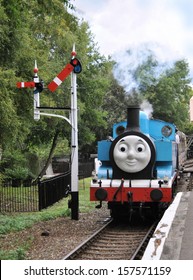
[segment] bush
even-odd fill
[[[17,179],[21,179],[23,180],[28,178],[29,176],[29,170],[28,168],[17,166],[19,167],[17,167],[13,169],[7,168],[5,171],[5,176],[8,178]]]

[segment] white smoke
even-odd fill
[[[164,48],[166,47],[153,43],[144,43],[136,46],[128,47],[128,50],[121,51],[113,56],[113,58],[116,62],[113,69],[113,74],[115,78],[118,82],[125,90],[126,94],[131,94],[134,90],[139,92],[139,88],[140,84],[139,78],[137,75],[137,69],[148,61],[149,57],[153,58],[155,62],[153,69],[150,69],[151,73],[148,81],[150,86],[152,82],[157,80],[160,76],[160,75],[164,74],[167,69],[172,67],[174,62],[174,56],[171,56],[169,51]],[[148,72],[147,75],[148,77]]]
[[[174,66],[174,62],[182,58],[181,56],[176,56],[167,49],[162,45],[154,43],[145,43],[128,48],[128,50],[122,51],[118,53],[113,57],[116,62],[113,69],[113,74],[115,78],[118,82],[125,90],[126,94],[131,95],[135,92],[140,94],[141,86],[141,75],[149,86],[156,84],[161,76],[167,72],[165,71],[169,69]],[[153,106],[145,99],[140,106],[143,111],[146,112],[150,119],[152,116],[153,110]],[[149,68],[143,68],[143,64],[144,65],[148,66],[148,60],[151,56],[153,62],[153,66]],[[139,68],[141,72],[139,74]]]
[[[148,116],[150,119],[152,116],[153,110],[153,106],[148,102],[150,101],[144,100],[141,104],[140,106],[141,110],[145,112]]]

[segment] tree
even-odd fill
[[[179,128],[179,129],[183,130],[185,124],[189,118],[188,116],[189,106],[189,100],[191,95],[190,80],[188,76],[189,72],[188,65],[186,61],[183,60],[175,62],[173,67],[167,70],[166,73],[159,78],[156,84],[148,86],[147,87],[146,91],[143,92],[143,96],[148,99],[148,100],[153,106],[154,110],[153,115],[155,118],[159,118],[170,122],[174,122]]]
[[[14,78],[14,71],[10,70],[4,70],[0,67],[0,79],[1,83],[0,92],[0,120],[1,118],[0,125],[0,148],[5,149],[5,146],[9,145],[9,149],[10,147],[10,139],[12,139],[12,142],[15,142],[19,134],[19,129],[20,131],[21,127],[20,121],[17,115],[17,111],[14,105],[14,94],[15,96],[13,89],[15,87]]]
[[[79,133],[80,148],[84,153],[93,150],[92,142],[96,139],[95,134],[99,133],[100,129],[106,126],[104,119],[105,113],[102,109],[103,97],[108,87],[108,77],[110,69],[109,63],[107,59],[100,55],[95,44],[87,23],[79,21],[78,19],[67,11],[67,6],[72,8],[70,1],[60,0],[36,0],[32,1],[22,0],[17,1],[11,0],[0,0],[0,20],[3,23],[0,27],[0,49],[2,58],[0,62],[0,75],[2,79],[2,85],[5,85],[5,90],[0,89],[0,96],[6,100],[0,104],[0,114],[2,115],[1,132],[1,144],[3,148],[3,156],[9,154],[10,149],[17,150],[28,159],[28,163],[20,163],[28,165],[31,170],[31,159],[36,160],[46,160],[45,155],[49,155],[48,148],[54,147],[58,139],[64,139],[64,143],[68,145],[70,138],[70,127],[62,121],[55,118],[46,118],[42,117],[40,121],[36,122],[33,121],[33,93],[31,89],[26,89],[20,90],[15,87],[16,81],[23,81],[32,80],[34,62],[35,58],[38,62],[39,74],[44,81],[46,86],[59,72],[70,61],[73,42],[76,42],[76,50],[83,67],[83,71],[78,77]],[[46,89],[41,94],[41,106],[69,106],[70,104],[70,76],[53,94]],[[40,170],[33,171],[37,174]],[[9,162],[8,156],[6,161]]]
[[[108,131],[105,133],[111,134],[111,129],[113,124],[117,122],[122,121],[126,116],[126,110],[124,110],[124,108],[126,109],[127,100],[127,96],[123,88],[123,86],[122,88],[112,76],[111,78],[111,82],[110,87],[108,93],[107,91],[104,98],[103,109],[107,112],[107,116],[106,118]],[[104,135],[100,135],[103,136],[100,138],[104,137]]]
[[[146,99],[153,107],[153,117],[162,119],[170,122],[174,122],[179,128],[183,130],[185,124],[188,120],[188,113],[189,101],[191,94],[191,89],[189,85],[190,81],[189,74],[189,68],[188,64],[185,60],[181,60],[173,62],[164,62],[160,61],[156,51],[158,46],[152,46],[149,44],[142,44],[135,48],[127,50],[126,52],[121,53],[114,65],[114,74],[120,85],[122,85],[127,95],[127,102],[133,103],[137,102],[140,104]]]

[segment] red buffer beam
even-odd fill
[[[32,82],[17,82],[16,86],[17,84],[17,88],[25,88],[29,87],[30,88],[34,88],[35,86],[35,82],[31,81]]]
[[[73,71],[74,67],[71,63],[67,64],[65,68],[63,68],[63,69],[54,79],[48,86],[48,89],[53,92],[57,89],[57,88],[65,79],[69,74]]]

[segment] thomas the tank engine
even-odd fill
[[[139,111],[139,107],[131,107],[127,109],[127,120],[113,125],[113,138],[110,140],[103,140],[98,142],[98,154],[99,168],[96,170],[97,176],[91,183],[90,194],[91,201],[99,201],[101,203],[106,200],[112,216],[118,216],[124,214],[131,214],[134,210],[139,209],[141,213],[143,209],[155,211],[161,203],[167,203],[171,201],[173,196],[173,190],[177,177],[177,144],[175,140],[175,127],[173,124],[158,120],[149,119],[143,111]]]

